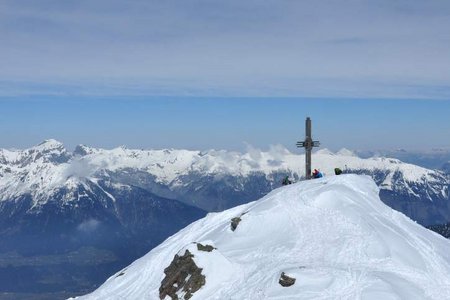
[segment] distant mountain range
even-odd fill
[[[89,291],[100,283],[110,274],[143,254],[183,227],[206,214],[203,210],[178,201],[158,196],[143,188],[112,181],[102,169],[97,176],[88,176],[88,169],[75,153],[68,153],[61,143],[49,140],[35,147],[21,151],[0,150],[0,246],[0,300],[3,293],[16,295],[12,298],[34,298],[36,294],[47,293],[45,297],[59,299],[82,290]]]
[[[433,169],[441,169],[442,171],[444,165],[450,161],[450,148],[435,148],[425,151],[411,151],[403,149],[388,150],[370,151],[356,151],[357,155],[363,158],[376,157],[374,156],[383,157],[387,157],[396,158],[404,162],[413,164],[421,166],[426,168]]]
[[[25,150],[0,150],[0,252],[0,273],[11,272],[11,267],[20,276],[25,269],[38,267],[7,265],[9,258],[31,256],[41,257],[71,253],[88,257],[81,266],[74,266],[72,271],[80,276],[79,281],[69,280],[73,273],[57,277],[53,283],[41,280],[46,271],[43,264],[33,279],[27,280],[28,284],[13,279],[0,284],[0,289],[4,291],[57,291],[65,284],[79,290],[88,290],[98,285],[110,270],[124,265],[158,244],[165,238],[191,222],[203,216],[208,211],[219,211],[258,199],[280,185],[283,177],[287,175],[294,181],[301,180],[304,173],[304,156],[291,153],[282,147],[273,147],[265,152],[254,150],[244,153],[224,151],[152,150],[134,150],[121,147],[111,150],[99,149],[81,145],[72,152],[67,151],[62,143],[54,140],[47,140],[39,145]],[[445,173],[401,162],[400,160],[380,157],[363,159],[344,149],[336,153],[323,149],[313,154],[313,168],[318,168],[327,176],[334,175],[334,168],[339,167],[346,173],[369,174],[379,186],[381,199],[390,206],[402,212],[424,225],[444,224],[450,221],[449,179]],[[99,257],[109,259],[94,268],[101,274],[92,278],[86,275],[92,267],[91,260],[102,261]],[[58,273],[58,266],[53,264],[48,272]]]

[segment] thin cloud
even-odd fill
[[[97,0],[72,2],[50,1],[1,1],[0,6],[0,54],[1,58],[0,81],[3,95],[44,94],[113,95],[134,95],[267,96],[384,97],[449,98],[450,75],[447,71],[450,66],[448,29],[450,25],[450,2],[440,1],[266,1],[135,1]]]

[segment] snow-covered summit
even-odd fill
[[[64,144],[54,139],[48,139],[46,140],[45,140],[36,146],[32,147],[34,149],[38,151],[45,151],[64,148]]]
[[[198,276],[197,287],[188,291],[193,293],[192,299],[372,299],[450,299],[450,241],[424,228],[381,202],[378,195],[378,188],[368,176],[342,175],[299,183],[277,189],[260,200],[218,213],[212,213],[175,234],[143,257],[111,277],[97,290],[81,299],[160,299],[160,294],[166,300],[165,291],[171,291],[183,300],[188,285],[178,271],[182,266],[181,258],[191,257],[195,264],[184,270],[186,280]],[[293,285],[283,287],[279,282],[283,274],[296,281]],[[231,230],[230,221],[240,219],[235,230]],[[168,276],[174,276],[172,282]]]
[[[62,143],[53,139],[48,139],[37,145],[33,147],[23,150],[12,150],[0,149],[0,163],[2,164],[15,165],[23,167],[35,163],[49,163],[58,164],[63,162],[67,162],[71,155],[65,148]]]

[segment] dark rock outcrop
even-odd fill
[[[180,299],[177,293],[181,291],[184,295],[183,299],[190,299],[194,293],[200,289],[205,283],[205,276],[201,274],[202,269],[197,266],[192,258],[194,257],[189,250],[186,250],[183,256],[176,255],[171,263],[164,271],[166,275],[161,284],[159,291],[159,296],[161,300],[168,296],[173,300],[178,300]]]
[[[288,287],[293,285],[294,284],[295,284],[296,279],[288,276],[283,272],[282,272],[279,280],[279,284],[284,287]]]
[[[216,250],[216,248],[210,245],[204,245],[200,243],[195,243],[197,244],[197,248],[199,251],[212,252],[215,248]]]
[[[239,217],[232,218],[231,221],[231,230],[234,231],[235,231],[239,224],[242,220],[241,217],[247,213],[248,212],[246,212],[242,213]]]
[[[231,230],[234,231],[235,231],[237,227],[241,221],[241,218],[239,217],[234,217],[236,218],[232,218],[231,221]]]
[[[126,268],[122,270],[119,274],[114,277],[117,278],[121,276],[125,275],[125,272],[127,268]]]

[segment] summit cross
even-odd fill
[[[296,144],[298,148],[305,148],[305,174],[306,179],[311,179],[311,157],[312,149],[313,147],[317,147],[321,146],[319,141],[314,141],[312,140],[311,127],[311,120],[308,116],[306,119],[306,123],[305,130],[306,128],[305,140]]]

